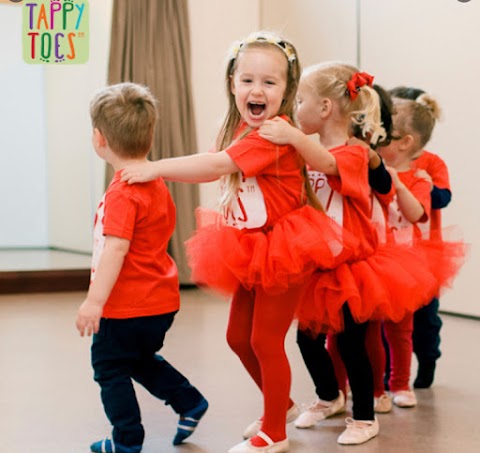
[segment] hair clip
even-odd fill
[[[234,43],[231,49],[228,59],[229,61],[236,59],[239,53],[243,46],[257,42],[266,42],[276,46],[283,51],[287,58],[290,63],[296,60],[296,55],[291,45],[285,41],[277,39],[272,35],[265,35],[253,34],[247,38],[243,41],[238,41]]]
[[[357,97],[361,87],[367,85],[371,87],[373,83],[374,77],[365,72],[357,72],[352,75],[351,79],[347,82],[347,86],[345,94],[349,96],[352,101]]]

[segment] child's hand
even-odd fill
[[[397,190],[400,186],[404,185],[403,184],[398,175],[398,173],[396,169],[392,167],[388,166],[386,167],[391,176],[393,185]]]
[[[153,165],[154,165],[152,161],[147,161],[144,163],[130,165],[123,169],[121,173],[121,181],[127,182],[129,184],[145,182],[151,181],[157,178],[154,169]]]
[[[423,169],[417,169],[415,173],[415,176],[424,179],[430,183],[430,186],[432,190],[433,188],[433,182],[432,178],[428,172],[427,172]]]
[[[77,315],[76,322],[76,326],[79,332],[82,337],[86,334],[88,337],[94,333],[98,333],[100,321],[103,310],[103,306],[94,303],[87,299],[82,303],[79,309]]]
[[[295,127],[291,125],[285,120],[279,117],[276,117],[270,120],[266,120],[258,130],[259,135],[263,138],[267,140],[276,144],[282,145],[287,144],[291,144],[293,134],[298,131]]]

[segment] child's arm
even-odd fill
[[[390,174],[387,170],[380,155],[365,142],[355,137],[351,137],[346,144],[361,146],[368,149],[369,164],[368,165],[368,178],[370,187],[379,194],[383,195],[387,194],[391,191],[392,183],[392,179]]]
[[[431,192],[432,208],[435,209],[442,209],[450,203],[452,195],[450,190],[446,188],[442,189],[434,185]]]
[[[425,179],[430,182],[431,186],[431,193],[432,209],[441,209],[445,207],[450,203],[451,199],[451,191],[447,188],[440,188],[435,185],[433,180],[429,173],[422,169],[418,169],[415,174],[418,177]]]
[[[374,153],[378,156],[380,161],[378,165],[372,167],[372,165],[376,165],[376,162],[372,164],[372,160],[370,160],[369,167],[369,172],[368,176],[369,180],[369,184],[373,190],[377,192],[382,195],[387,194],[391,191],[392,183],[392,179],[390,174],[386,168],[382,160],[375,151]]]
[[[78,310],[76,321],[76,326],[82,336],[98,332],[100,320],[106,302],[118,277],[123,264],[124,258],[128,252],[130,244],[129,240],[108,235],[105,239],[105,246],[96,270],[95,277],[89,288],[86,298]]]
[[[182,157],[163,159],[153,162],[147,161],[144,163],[127,166],[122,172],[122,181],[126,181],[130,184],[150,181],[160,177],[172,181],[192,183],[208,182],[217,180],[222,176],[241,171],[231,158],[225,151],[215,153],[196,154]]]
[[[387,167],[391,175],[393,184],[396,190],[398,204],[401,211],[407,220],[412,223],[421,222],[426,214],[424,207],[420,202],[403,183],[398,176],[397,171],[391,167]]]
[[[276,117],[271,120],[266,120],[259,129],[259,135],[263,138],[277,144],[290,144],[301,154],[307,164],[314,170],[319,171],[328,175],[338,176],[339,174],[334,156],[325,148],[319,143],[311,140],[304,133],[281,118]]]

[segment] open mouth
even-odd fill
[[[266,107],[265,104],[261,103],[254,103],[250,102],[249,104],[248,102],[248,108],[252,116],[260,116],[264,111]]]

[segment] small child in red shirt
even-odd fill
[[[145,161],[151,147],[157,116],[156,101],[147,88],[133,83],[123,83],[104,88],[98,92],[91,102],[90,111],[93,128],[93,147],[98,155],[113,166],[115,174],[98,208],[95,219],[91,281],[87,296],[78,311],[76,325],[81,335],[93,335],[91,354],[94,378],[101,388],[101,396],[105,412],[113,427],[112,439],[105,439],[91,444],[91,451],[99,453],[136,453],[141,451],[144,438],[144,430],[132,380],[141,384],[153,395],[164,401],[180,416],[173,444],[177,445],[192,434],[208,407],[208,403],[202,395],[187,379],[156,352],[163,346],[166,333],[172,324],[180,302],[177,266],[167,252],[167,245],[175,227],[175,206],[163,180],[159,179],[145,184],[132,186],[120,181],[120,171],[128,165]]]
[[[389,205],[388,212],[388,221],[392,236],[396,242],[414,242],[420,240],[424,237],[422,225],[431,220],[431,191],[432,187],[431,178],[423,172],[419,172],[411,163],[428,141],[439,114],[439,109],[435,100],[425,94],[418,102],[409,100],[397,99],[395,103],[397,112],[394,116],[394,127],[393,140],[389,146],[379,150],[381,154],[387,164],[391,166],[390,170],[396,191],[396,202]],[[385,321],[384,326],[385,336],[389,345],[390,359],[390,374],[388,384],[393,397],[393,402],[399,407],[411,407],[417,405],[416,397],[409,384],[411,359],[413,347],[412,335],[414,327],[413,313],[399,322]],[[437,241],[439,237],[427,235],[425,239]]]
[[[415,312],[414,316],[413,339],[413,349],[418,361],[418,369],[416,378],[413,384],[415,388],[428,388],[432,385],[435,374],[436,362],[441,355],[440,346],[440,331],[443,324],[438,312],[439,308],[439,300],[436,296],[429,304]],[[437,154],[422,149],[415,157],[412,166],[417,169],[417,174],[431,181],[431,216],[429,221],[419,225],[426,237],[434,237],[438,238],[441,230],[441,210],[449,204],[452,196],[447,165]],[[424,90],[412,87],[398,86],[389,91],[395,98],[415,100],[426,93]]]

